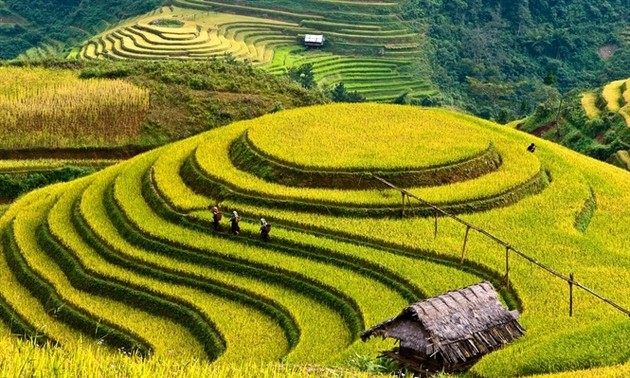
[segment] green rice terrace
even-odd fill
[[[630,79],[625,79],[612,82],[608,84],[599,92],[590,92],[583,95],[582,100],[582,106],[589,120],[594,120],[599,119],[608,113],[619,114],[625,121],[628,128],[630,128]],[[622,149],[613,154],[607,161],[623,168],[630,170],[630,149]]]
[[[373,101],[388,101],[406,93],[418,97],[436,94],[435,90],[423,77],[419,56],[423,56],[421,35],[413,32],[399,17],[400,7],[397,1],[328,1],[312,0],[299,3],[287,1],[242,1],[235,3],[231,1],[179,0],[173,2],[174,6],[162,7],[147,14],[128,19],[89,40],[70,56],[85,59],[179,59],[196,60],[227,56],[249,62],[273,73],[283,74],[290,68],[312,63],[316,81],[323,86],[343,82],[348,90],[357,91]],[[308,49],[302,46],[304,35],[309,33],[324,34],[326,41],[322,48]]]
[[[86,350],[99,343],[102,354],[129,353],[134,364],[144,355],[150,364],[162,361],[192,361],[213,366],[258,366],[279,361],[290,364],[345,368],[356,355],[374,356],[393,345],[389,340],[359,341],[360,332],[399,313],[408,303],[485,280],[492,282],[509,308],[520,310],[525,337],[482,359],[472,370],[476,376],[503,377],[575,371],[572,376],[600,376],[628,370],[630,322],[626,314],[576,287],[572,314],[569,318],[569,284],[512,252],[506,277],[506,247],[447,217],[435,217],[433,209],[411,199],[401,217],[401,193],[378,183],[374,173],[505,241],[534,260],[568,276],[623,307],[630,308],[627,284],[630,280],[630,173],[513,129],[450,111],[377,104],[350,105],[344,104],[294,109],[224,126],[150,151],[77,180],[33,191],[14,202],[0,218],[1,255],[0,315],[13,334],[60,345],[63,350]],[[227,217],[234,210],[241,216],[241,235],[227,233]],[[261,216],[274,224],[269,242],[261,241],[258,234]],[[213,230],[211,208],[218,203],[223,213],[222,231]],[[533,140],[538,147],[534,154],[525,149]],[[82,367],[94,360],[76,357]]]

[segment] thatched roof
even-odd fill
[[[400,340],[400,349],[413,350],[415,354],[429,358],[440,356],[446,364],[461,364],[478,358],[523,335],[525,331],[516,320],[518,316],[517,311],[508,311],[499,301],[497,293],[489,282],[483,282],[412,304],[403,310],[401,314],[373,327],[361,334],[364,341],[373,336],[391,337]]]

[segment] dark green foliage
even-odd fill
[[[587,118],[581,103],[582,94],[578,91],[573,91],[565,95],[559,113],[560,101],[553,99],[540,104],[534,112],[520,129],[559,143],[576,151],[600,160],[609,161],[617,151],[630,149],[630,129],[621,115],[617,112],[610,112],[605,109],[605,101],[600,101],[596,104],[602,111],[601,116],[591,119]],[[547,132],[541,133],[545,126],[555,122],[557,116],[559,122]]]
[[[313,64],[311,63],[301,64],[299,67],[293,67],[289,68],[288,73],[289,78],[299,83],[303,88],[310,89],[315,88],[316,84],[313,71]]]
[[[86,79],[122,79],[149,90],[151,99],[147,118],[143,126],[140,145],[145,147],[160,145],[194,135],[201,132],[236,121],[253,118],[283,109],[324,103],[329,101],[321,91],[305,89],[285,77],[274,76],[252,66],[235,60],[212,59],[198,62],[182,61],[90,61],[47,60],[36,64],[49,68],[61,68],[79,71],[79,77]],[[23,67],[28,64],[20,61],[9,64]]]
[[[503,0],[441,1],[421,0],[407,0],[403,5],[403,17],[427,27],[433,50],[433,79],[444,91],[453,95],[455,102],[464,104],[467,110],[485,117],[503,121],[529,114],[537,104],[536,98],[543,85],[553,86],[564,92],[577,87],[591,87],[615,79],[627,77],[630,64],[630,47],[619,41],[619,32],[627,22],[630,12],[627,2],[623,0],[606,0],[595,2],[584,0],[521,0],[516,2]],[[598,48],[609,44],[619,47],[607,62],[598,56]]]
[[[352,103],[365,102],[366,98],[355,90],[350,92],[346,89],[344,83],[341,82],[334,86],[331,92],[330,96],[333,102],[343,102]]]
[[[233,60],[214,59],[200,62],[172,61],[128,62],[119,62],[111,61],[82,63],[81,78],[122,78],[135,84],[149,89],[152,99],[147,120],[144,126],[143,134],[144,144],[157,145],[187,137],[209,129],[243,119],[249,119],[285,108],[319,104],[327,101],[319,91],[305,89],[285,78],[271,75],[250,65]]]
[[[95,172],[97,168],[85,167],[68,166],[63,168],[45,171],[38,171],[0,174],[0,198],[5,199],[14,199],[23,194],[38,188],[51,184],[61,182],[66,182]]]
[[[475,114],[502,122],[530,114],[545,95],[545,86],[555,87],[562,93],[576,87],[589,87],[627,76],[630,63],[630,47],[619,34],[627,24],[630,10],[625,0],[605,0],[595,3],[584,0],[520,0],[515,3],[505,0],[439,1],[425,0],[404,0],[399,15],[429,39],[417,61],[419,65],[427,68],[416,74],[431,76],[432,80],[443,92],[441,99],[400,99],[401,103],[428,105],[455,104]],[[29,48],[55,40],[71,44],[77,44],[121,19],[143,13],[162,4],[159,0],[67,0],[7,0],[2,12],[28,22],[0,25],[0,58],[12,58]],[[360,20],[354,20],[350,5],[339,3],[317,3],[318,10],[327,12],[332,19],[343,13],[343,22],[375,22],[387,28],[398,14],[375,8],[373,15],[362,15]],[[381,48],[345,42],[331,35],[329,40],[342,54],[377,55]],[[311,71],[307,66],[291,70],[290,75],[305,88],[312,88],[316,85]],[[239,5],[268,6],[281,11],[296,10],[295,2],[262,1],[240,1]],[[214,114],[208,117],[193,117],[193,122],[219,124],[238,119],[225,114]],[[189,88],[212,90],[206,78],[198,78],[189,82]],[[598,48],[611,45],[613,53],[610,57],[600,58]],[[248,12],[247,8],[236,8],[224,3],[215,10]],[[296,22],[303,21],[287,13],[278,13],[273,16]],[[348,98],[339,93],[335,101],[359,101],[359,97]],[[245,93],[244,88],[236,84],[229,91]],[[204,104],[199,108],[210,108],[211,104]],[[259,15],[253,9],[250,15]],[[235,58],[227,57],[229,63]]]
[[[581,210],[576,216],[574,225],[577,230],[581,232],[585,232],[588,226],[597,207],[597,204],[595,194],[591,187],[589,197],[585,201]]]

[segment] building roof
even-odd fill
[[[324,43],[324,37],[323,35],[307,34],[306,34],[304,38],[304,41],[305,43],[322,44]]]
[[[477,358],[523,335],[525,331],[517,321],[518,311],[509,311],[499,302],[498,295],[489,281],[477,284],[412,304],[405,308],[400,315],[379,324],[364,332],[361,337],[364,341],[372,336],[392,337],[400,340],[402,348],[408,348],[426,356],[441,355],[447,363],[454,364]]]

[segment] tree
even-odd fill
[[[363,102],[367,99],[362,95],[356,91],[348,92],[343,83],[338,83],[331,92],[331,99],[335,102],[347,102],[352,103]]]
[[[303,64],[297,68],[293,67],[289,68],[288,72],[288,76],[293,80],[299,83],[303,87],[307,89],[311,89],[316,86],[316,82],[314,76],[312,63]]]

